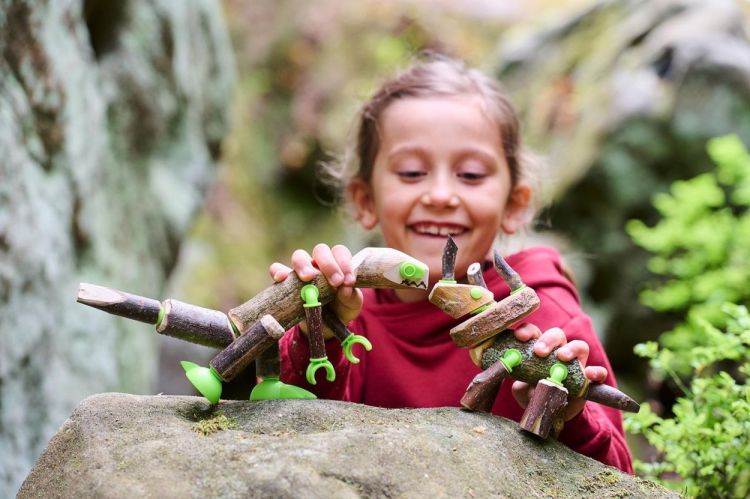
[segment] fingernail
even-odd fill
[[[355,285],[356,281],[356,276],[352,273],[350,272],[346,274],[344,283],[349,286]]]
[[[303,270],[306,275],[314,276],[317,275],[318,271],[313,267],[309,265],[307,266],[305,266]]]
[[[538,352],[548,353],[548,348],[549,348],[544,342],[538,341],[537,341],[534,346],[534,350]]]
[[[571,356],[571,353],[569,349],[563,347],[557,350],[556,354],[558,358],[563,357],[568,360]]]
[[[341,273],[337,272],[331,276],[329,280],[330,284],[336,287],[343,283],[343,277]]]

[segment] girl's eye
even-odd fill
[[[481,180],[487,176],[483,173],[473,172],[459,172],[457,176],[461,179],[471,182],[477,182]]]
[[[458,169],[456,175],[460,179],[470,183],[476,183],[488,176],[488,168],[480,161],[474,159],[470,159],[463,162]]]
[[[397,175],[403,179],[410,180],[415,180],[420,178],[426,175],[426,172],[419,170],[403,170],[397,172]]]

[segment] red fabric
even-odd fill
[[[297,326],[282,338],[280,345],[283,381],[308,389],[321,398],[342,400],[389,408],[416,408],[457,406],[470,381],[480,371],[470,360],[467,350],[455,347],[447,332],[461,321],[452,318],[427,301],[402,303],[392,290],[366,290],[363,311],[349,326],[352,331],[368,338],[374,347],[370,352],[355,348],[355,354],[362,360],[357,365],[347,363],[337,340],[326,341],[327,355],[338,373],[333,384],[325,381],[322,368],[317,374],[317,385],[313,386],[306,382],[305,373],[309,358],[309,343]],[[534,247],[510,256],[506,260],[519,274],[526,284],[535,289],[541,301],[541,307],[526,319],[544,331],[555,326],[562,328],[568,340],[579,339],[586,341],[591,348],[588,365],[604,366],[609,372],[607,383],[616,387],[615,378],[605,352],[593,329],[591,321],[581,310],[578,295],[572,283],[563,276],[559,253],[550,247]],[[587,401],[582,413],[566,423],[559,440],[578,452],[632,474],[632,459],[623,434],[620,411]],[[511,380],[505,380],[492,409],[493,413],[519,422],[523,411],[511,394]],[[509,289],[490,265],[484,272],[485,282],[498,301],[509,295]]]

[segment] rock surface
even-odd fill
[[[521,432],[514,422],[489,415],[467,413],[455,408],[393,410],[334,401],[224,401],[213,411],[203,398],[168,396],[137,396],[111,393],[93,396],[83,401],[52,439],[21,488],[18,497],[291,497],[630,497],[678,497],[659,486],[625,474],[576,453],[555,442],[541,442]],[[226,429],[204,435],[196,431],[196,424],[208,429],[210,421],[224,421]]]
[[[227,125],[227,110],[233,84],[232,53],[218,1],[207,0],[132,2],[110,2],[106,0],[0,0],[0,333],[0,498],[13,495],[44,445],[80,400],[93,393],[116,390],[141,393],[151,392],[157,355],[156,336],[144,333],[142,326],[75,304],[78,281],[88,281],[152,295],[160,291],[177,258],[177,250],[216,171],[216,160]]]

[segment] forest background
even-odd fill
[[[287,261],[294,248],[311,248],[316,242],[343,243],[355,248],[379,242],[356,228],[315,175],[321,161],[330,161],[351,142],[355,113],[383,76],[409,63],[420,51],[431,50],[457,56],[499,78],[520,111],[526,143],[544,158],[543,179],[545,206],[532,232],[517,244],[549,243],[558,246],[574,270],[586,311],[592,315],[622,387],[640,400],[650,400],[654,411],[667,415],[681,389],[668,377],[649,374],[648,364],[633,354],[634,346],[673,328],[686,314],[678,310],[655,311],[639,303],[638,295],[655,280],[649,253],[634,243],[625,226],[635,218],[652,227],[662,215],[652,204],[654,194],[667,192],[674,181],[712,171],[715,164],[705,148],[710,138],[731,133],[750,144],[750,52],[745,31],[749,9],[746,2],[539,0],[527,2],[371,0],[347,2],[333,0],[258,2],[224,0],[220,5],[234,59],[220,71],[229,112],[225,138],[210,151],[220,165],[187,218],[185,238],[167,242],[168,250],[150,286],[141,282],[128,289],[158,298],[170,297],[226,311],[269,285],[267,269],[272,261]],[[137,365],[143,375],[114,374],[86,382],[73,397],[109,390],[149,393],[192,393],[177,361],[188,359],[205,365],[214,352],[166,337],[145,346],[118,350],[120,343],[107,346],[120,374]],[[3,420],[3,450],[25,455],[3,475],[7,487],[14,488],[72,403],[70,399],[57,403],[55,410],[28,423],[31,437],[17,436],[23,411],[10,407],[12,374],[24,372],[26,386],[47,376],[34,370],[34,361],[16,353],[6,334],[13,322],[0,320],[4,342],[0,358],[10,360],[2,370]],[[146,335],[143,326],[124,329],[112,322],[96,323],[118,335]],[[631,436],[631,444],[638,458],[651,459],[656,452],[641,439]],[[91,40],[104,39],[117,25],[89,23]],[[104,274],[112,287],[128,288],[124,272]],[[49,389],[29,406],[50,404],[56,395]],[[184,194],[171,189],[163,202],[184,203]],[[143,354],[139,362],[154,364],[144,368],[123,356]],[[85,2],[90,19],[96,16],[96,2]],[[76,321],[84,323],[96,312],[86,311]],[[13,246],[0,244],[0,251],[12,255]],[[251,390],[247,378],[237,393]]]

